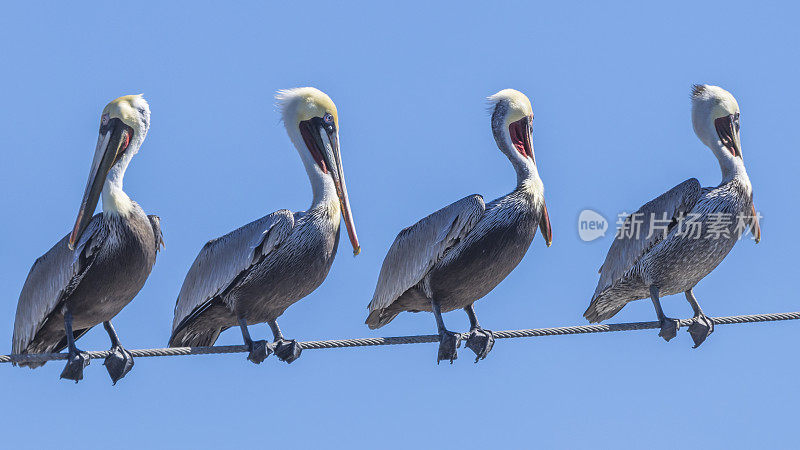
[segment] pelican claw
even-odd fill
[[[714,330],[714,322],[702,313],[694,317],[693,323],[689,326],[688,330],[695,344],[693,348],[699,347]]]
[[[440,342],[437,359],[437,364],[444,360],[449,360],[451,364],[457,357],[457,348],[460,347],[461,339],[461,334],[448,331],[449,330],[443,330],[440,334]]]
[[[298,359],[302,351],[302,347],[298,344],[296,340],[290,340],[280,339],[275,341],[274,348],[275,355],[281,360],[290,364],[297,359]]]
[[[70,351],[68,356],[67,363],[60,376],[61,379],[66,379],[75,381],[75,383],[83,379],[83,369],[90,364],[90,358],[88,353],[77,350],[75,351]]]
[[[665,317],[661,321],[661,328],[659,334],[665,341],[669,341],[676,336],[678,331],[680,327],[680,320]]]
[[[106,368],[112,381],[113,386],[114,385],[127,374],[134,366],[134,359],[130,352],[119,345],[116,345],[111,348],[109,355],[105,359],[103,364]]]
[[[265,340],[260,340],[251,342],[249,346],[249,353],[247,359],[255,364],[259,364],[265,360],[273,351],[269,344],[267,344]]]
[[[479,327],[471,329],[465,344],[465,347],[471,349],[476,355],[475,364],[480,360],[485,359],[486,357],[493,347],[495,340],[492,330],[486,330]]]

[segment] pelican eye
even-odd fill
[[[333,117],[330,113],[325,113],[323,117],[322,118],[324,128],[326,129],[328,133],[333,133],[335,128]]]
[[[736,113],[734,116],[734,124],[737,132],[739,132],[740,128],[740,113]]]
[[[104,126],[108,125],[109,121],[109,117],[108,114],[104,114],[101,118],[101,125]]]

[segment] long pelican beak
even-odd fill
[[[509,124],[509,131],[512,143],[517,151],[524,157],[529,158],[536,165],[533,149],[532,136],[532,124],[533,116],[529,116]],[[548,211],[543,199],[541,215],[539,222],[539,227],[548,248],[552,243],[552,231]]]
[[[552,243],[552,231],[550,222],[549,215],[546,205],[543,200],[541,215],[539,222],[539,227],[542,234],[545,240],[547,247],[550,247]]]
[[[518,152],[524,157],[531,159],[535,163],[535,159],[533,151],[532,134],[532,116],[529,116],[509,124],[509,131],[513,145]]]
[[[761,232],[759,220],[757,211],[753,202],[751,213],[752,213],[752,217],[751,232],[757,245],[761,239]]]
[[[355,255],[360,253],[360,247],[350,206],[342,165],[337,131],[330,125],[326,125],[321,118],[317,117],[300,123],[300,131],[306,145],[323,172],[331,174],[339,200],[346,227]]]
[[[738,113],[715,119],[714,124],[720,140],[726,149],[735,157],[742,157],[741,146],[737,124],[738,118]]]
[[[97,144],[85,191],[74,227],[70,235],[68,244],[70,249],[74,251],[75,245],[90,222],[96,207],[108,173],[112,167],[129,145],[133,130],[123,123],[119,118],[110,119],[107,124],[101,127]]]
[[[337,133],[327,134],[329,139],[330,145],[335,161],[333,165],[335,169],[331,172],[339,199],[347,231],[353,248],[354,256],[359,254],[361,250],[356,231],[349,201],[341,159]]]

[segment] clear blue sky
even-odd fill
[[[711,186],[721,180],[716,160],[691,132],[689,94],[691,83],[719,84],[732,92],[741,104],[743,153],[762,218],[763,242],[743,241],[694,292],[709,316],[797,310],[796,265],[798,210],[788,204],[800,159],[797,149],[798,41],[797,5],[725,2],[594,5],[563,2],[424,2],[379,4],[375,2],[249,2],[243,3],[175,2],[6,4],[0,20],[0,99],[0,209],[0,270],[2,354],[9,351],[17,297],[32,262],[70,230],[83,192],[103,105],[122,94],[144,93],[152,108],[152,128],[125,178],[125,190],[150,213],[161,215],[167,245],[140,295],[113,321],[128,348],[162,347],[168,339],[175,299],[187,270],[203,243],[277,209],[303,210],[311,203],[308,180],[273,107],[274,90],[311,84],[327,92],[338,105],[347,182],[363,253],[354,259],[344,244],[325,283],[280,318],[286,336],[301,340],[432,333],[436,328],[430,314],[406,314],[375,333],[363,323],[383,256],[399,230],[444,205],[475,192],[492,199],[513,189],[515,174],[492,140],[484,97],[506,87],[520,89],[532,99],[535,113],[534,144],[554,232],[554,245],[547,249],[539,235],[515,272],[476,306],[482,325],[495,330],[580,324],[612,236],[587,244],[578,239],[576,223],[579,210],[590,207],[609,215],[631,210],[691,176]],[[272,358],[257,367],[240,355],[137,359],[134,371],[113,388],[100,361],[93,362],[78,385],[58,380],[60,361],[34,371],[2,366],[4,447],[175,447],[310,448],[333,445],[360,448],[467,448],[504,446],[670,448],[680,444],[713,447],[791,446],[797,418],[798,323],[720,326],[699,350],[693,350],[686,330],[667,344],[654,331],[498,341],[489,357],[476,366],[464,348],[456,364],[436,366],[434,344],[331,351],[307,351],[291,367]],[[627,306],[613,321],[655,320],[649,300]],[[105,349],[110,344],[101,326],[78,341],[82,349]],[[692,312],[681,295],[663,301],[668,315],[688,318]],[[450,329],[467,330],[467,316],[458,311],[444,316]],[[238,331],[224,332],[219,344],[240,343]],[[255,336],[270,336],[264,324],[250,329]]]

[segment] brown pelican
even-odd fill
[[[720,264],[746,229],[750,228],[756,242],[760,241],[760,226],[753,202],[752,188],[742,158],[739,130],[739,105],[731,94],[718,86],[694,85],[692,95],[692,120],[695,134],[717,157],[722,173],[722,183],[716,187],[701,187],[697,179],[689,179],[646,204],[625,220],[600,270],[600,279],[590,305],[583,315],[591,322],[599,322],[612,317],[630,301],[651,297],[661,327],[659,335],[668,341],[676,336],[680,321],[664,316],[659,297],[683,292],[694,311],[694,321],[688,329],[697,348],[713,331],[713,322],[704,315],[692,291],[693,287]]]
[[[70,357],[60,377],[76,381],[82,380],[84,367],[89,364],[89,356],[76,348],[75,341],[97,324],[103,323],[112,343],[111,353],[104,362],[114,384],[133,367],[133,357],[121,345],[111,321],[138,293],[150,273],[162,241],[159,217],[146,215],[140,206],[129,198],[123,190],[123,176],[132,158],[138,151],[149,129],[150,113],[148,104],[140,94],[119,97],[107,105],[102,114],[98,140],[84,195],[73,230],[35,262],[29,273],[19,298],[13,335],[13,352],[17,354],[57,352],[67,347]],[[103,212],[92,217],[101,193],[103,200]],[[45,364],[39,361],[19,364],[33,368]]]
[[[339,149],[337,108],[329,97],[315,88],[306,87],[280,91],[276,96],[289,137],[299,153],[311,182],[313,198],[309,211],[293,213],[287,210],[277,211],[207,243],[200,252],[186,276],[176,304],[170,346],[211,346],[223,330],[238,325],[250,352],[248,359],[259,364],[273,351],[280,360],[290,363],[300,356],[301,348],[295,340],[285,340],[275,320],[291,305],[315,290],[325,279],[334,259],[338,244],[340,221],[343,217],[355,254],[359,254],[360,248],[349,204]],[[268,322],[274,336],[274,345],[250,339],[247,325]]]
[[[388,252],[382,266],[366,323],[372,329],[383,327],[403,311],[431,311],[435,315],[440,341],[437,361],[456,359],[461,334],[446,330],[441,313],[463,308],[469,317],[471,327],[466,346],[476,353],[476,362],[486,357],[495,342],[492,332],[481,328],[475,314],[473,303],[487,294],[505,278],[521,261],[532,241],[538,225],[549,247],[553,238],[543,195],[543,185],[539,176],[533,152],[532,137],[533,112],[529,99],[518,90],[505,89],[488,98],[493,108],[491,127],[497,145],[512,163],[517,175],[517,186],[512,192],[485,205],[481,195],[468,196],[432,214],[400,232]]]

